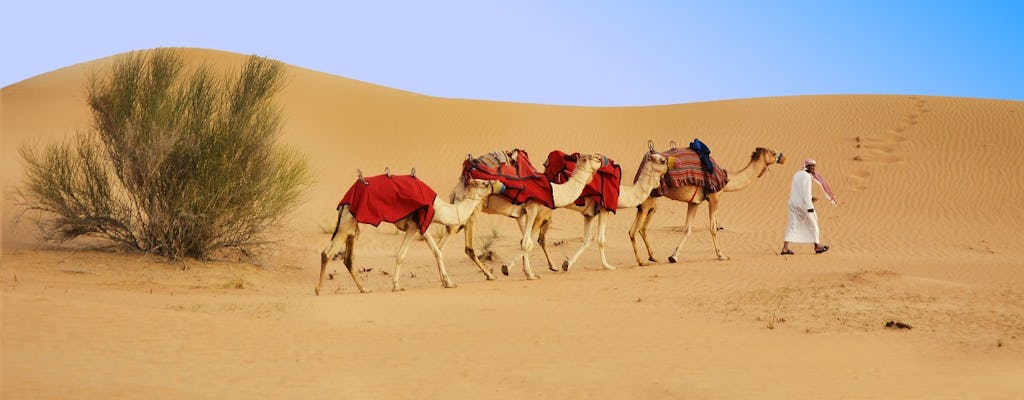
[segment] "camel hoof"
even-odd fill
[[[315,291],[315,293],[318,297],[320,294],[321,289],[319,287],[315,287],[314,289]]]
[[[617,268],[615,267],[610,265],[606,265],[603,267],[607,270],[614,270]]]
[[[360,292],[363,293],[372,293],[372,290],[368,289],[360,289]]]
[[[670,263],[677,263],[677,261],[674,256],[670,256],[668,259]]]
[[[569,263],[566,259],[566,261],[563,261],[562,267],[563,271],[568,271],[570,267]]]
[[[541,279],[540,276],[536,275],[528,275],[527,278],[527,280],[537,280]]]
[[[503,264],[501,268],[502,273],[503,275],[508,276],[509,274],[509,270],[508,266]]]
[[[492,274],[486,274],[486,280],[491,281],[498,279]]]
[[[638,266],[640,267],[644,267],[649,265],[648,263],[644,262],[638,262]]]
[[[718,259],[719,260],[721,261],[730,260],[730,258],[726,256],[719,256]]]
[[[550,265],[549,264],[548,269],[551,271],[556,272],[559,270],[554,267]],[[565,268],[564,265],[563,263],[563,268]]]
[[[392,292],[398,292],[405,291],[405,288],[396,286],[397,287],[393,287]]]
[[[443,286],[445,288],[457,288],[458,286],[457,284],[453,282],[448,282],[450,283],[444,283]]]
[[[652,257],[649,257],[648,261],[656,263],[659,262],[656,258]]]

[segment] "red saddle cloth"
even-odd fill
[[[583,207],[587,198],[594,198],[598,204],[614,213],[617,209],[621,178],[621,167],[611,159],[605,158],[603,165],[598,169],[589,183],[585,187],[575,204]],[[561,184],[569,181],[576,168],[581,153],[567,154],[558,150],[549,153],[544,174],[552,183]]]
[[[469,178],[491,180],[497,180],[505,184],[505,191],[500,194],[515,204],[522,204],[530,200],[538,201],[550,208],[554,207],[551,185],[547,178],[532,165],[526,151],[517,149],[510,153],[493,153],[470,160],[464,161],[463,170],[463,179]]]
[[[728,172],[723,168],[712,158],[711,160],[714,166],[714,173],[710,174],[704,169],[696,152],[688,148],[674,148],[660,153],[662,156],[675,158],[673,165],[662,178],[661,185],[652,192],[652,196],[663,196],[666,188],[676,188],[686,186],[700,186],[710,193],[720,191],[728,182]]]
[[[339,210],[342,205],[348,205],[349,209],[358,222],[377,226],[383,221],[394,223],[415,213],[422,234],[426,232],[433,217],[434,212],[433,203],[437,194],[428,186],[417,178],[410,175],[379,175],[358,180],[350,187],[338,205]]]

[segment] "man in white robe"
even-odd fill
[[[790,243],[813,243],[815,253],[822,253],[829,250],[829,246],[824,246],[819,243],[820,234],[817,215],[815,212],[814,203],[817,199],[812,196],[812,183],[815,179],[815,171],[816,163],[812,158],[804,161],[804,169],[796,172],[793,177],[790,198],[788,204],[788,225],[785,232],[783,248],[780,254],[794,254],[789,247]],[[832,200],[832,195],[828,192],[830,200]]]

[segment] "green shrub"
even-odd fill
[[[64,241],[85,235],[101,237],[133,249],[174,257],[206,258],[213,250],[228,248],[246,250],[271,241],[268,232],[292,209],[312,180],[304,157],[275,144],[281,128],[281,114],[272,99],[284,86],[283,63],[251,55],[237,76],[219,79],[205,66],[186,70],[184,60],[170,48],[130,53],[117,60],[109,71],[90,77],[87,94],[94,126],[68,143],[49,145],[41,150],[25,146],[21,148],[26,167],[26,179],[21,191],[26,210],[41,211],[39,220],[46,240]]]

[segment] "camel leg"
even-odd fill
[[[399,281],[401,273],[400,269],[407,255],[407,252],[413,239],[418,233],[418,226],[414,223],[410,223],[405,226],[405,234],[402,241],[396,256],[396,263],[394,273],[392,278],[393,284],[392,291],[404,291],[405,289],[401,287]]]
[[[729,258],[723,255],[718,238],[719,225],[717,219],[717,214],[719,206],[719,200],[717,196],[713,198],[709,198],[709,209],[710,231],[712,240],[718,260],[728,260]]]
[[[537,232],[537,237],[536,241],[542,250],[548,265],[549,270],[553,271],[557,271],[546,247],[546,235],[549,228],[551,220],[550,216],[541,223],[539,228],[534,228]]]
[[[368,293],[372,291],[365,288],[354,266],[353,259],[354,261],[354,244],[359,232],[356,232],[356,234],[348,237],[344,260],[344,262],[358,289],[362,293]]]
[[[522,259],[523,264],[523,270],[528,280],[540,279],[532,270],[529,259],[529,253],[533,246],[532,229],[538,214],[538,208],[543,206],[538,204],[530,203],[527,207],[527,209],[523,218],[525,220],[520,224],[524,229],[523,236],[520,243],[521,247],[520,254],[511,259],[516,260]],[[508,274],[508,264],[503,265],[503,273]]]
[[[430,234],[420,235],[423,237],[433,253],[438,266],[438,270],[441,281],[444,288],[454,288],[458,286],[450,279],[444,264],[443,255],[434,238]]]
[[[459,228],[459,225],[447,225],[441,233],[440,238],[437,243],[439,248],[442,252],[449,238],[454,236]],[[474,251],[466,251],[466,253],[474,262],[480,271],[485,274],[487,280],[495,280],[495,277],[489,270],[485,269]],[[463,225],[464,229],[466,229],[465,234],[469,237],[473,231],[468,225]],[[473,245],[471,241],[469,245]]]
[[[465,242],[465,246],[464,250],[466,254],[473,262],[485,275],[487,280],[495,280],[496,278],[492,272],[484,267],[475,250],[474,238],[475,232],[475,228],[477,216],[475,214],[468,219],[464,228]],[[453,233],[449,227],[449,234],[454,234]]]
[[[508,276],[510,270],[516,266],[521,257],[517,256],[512,258],[509,262],[502,264],[502,271],[503,275]],[[516,221],[521,233],[525,235],[526,231],[525,225],[528,219],[525,214],[516,218]]]
[[[445,225],[443,230],[441,231],[439,240],[437,240],[438,246],[443,249],[449,237],[453,235],[458,228],[458,225]]]
[[[534,241],[532,233],[533,231],[533,226],[539,213],[536,211],[540,206],[535,206],[532,212],[528,212],[527,218],[527,222],[525,225],[527,230],[524,234],[521,242],[523,267],[524,273],[528,280],[540,279],[532,270],[529,258],[529,254],[533,247]]]
[[[675,250],[672,256],[669,257],[669,263],[676,263],[679,259],[682,248],[692,230],[692,222],[700,203],[687,203],[687,215],[684,228],[684,234],[683,238]]]
[[[635,259],[639,267],[646,265],[640,258],[639,251],[636,238],[640,227],[645,219],[646,211],[643,206],[638,204],[634,220],[628,232],[628,233],[634,253]]]
[[[575,263],[591,242],[593,238],[593,228],[594,216],[583,215],[584,222],[583,226],[584,228],[583,241],[580,247],[571,257],[571,258],[563,262],[563,270],[568,271]]]
[[[319,296],[326,273],[325,273],[328,262],[337,254],[342,251],[340,244],[342,236],[347,236],[347,232],[340,236],[338,234],[340,229],[343,216],[346,212],[347,208],[342,208],[339,212],[336,224],[336,227],[332,235],[331,240],[327,247],[321,252],[321,268],[318,282],[315,288],[315,294]]]
[[[602,264],[605,269],[616,269],[607,261],[606,252],[606,232],[607,218],[610,212],[601,208],[597,216],[598,222],[597,242],[601,257]]]
[[[630,229],[629,234],[635,257],[638,265],[643,267],[647,263],[641,260],[636,238],[638,233],[644,243],[646,249],[648,253],[648,261],[655,262],[659,262],[654,256],[652,248],[646,234],[647,228],[652,218],[652,216],[656,211],[656,205],[655,198],[649,198],[641,204],[637,206],[637,213],[633,223]]]
[[[342,242],[344,242],[344,263],[352,276],[357,287],[361,293],[367,293],[371,291],[365,288],[352,266],[354,242],[359,232],[358,227],[358,223],[350,213],[346,207],[342,207],[339,211],[338,221],[330,243],[321,253],[321,270],[317,286],[315,288],[315,292],[318,296],[321,291],[327,264],[333,257],[342,251]]]
[[[659,262],[654,255],[655,253],[648,237],[647,232],[648,227],[653,218],[653,216],[656,212],[656,208],[650,208],[642,225],[640,228],[639,233],[644,243],[649,256],[648,260],[652,262]]]

